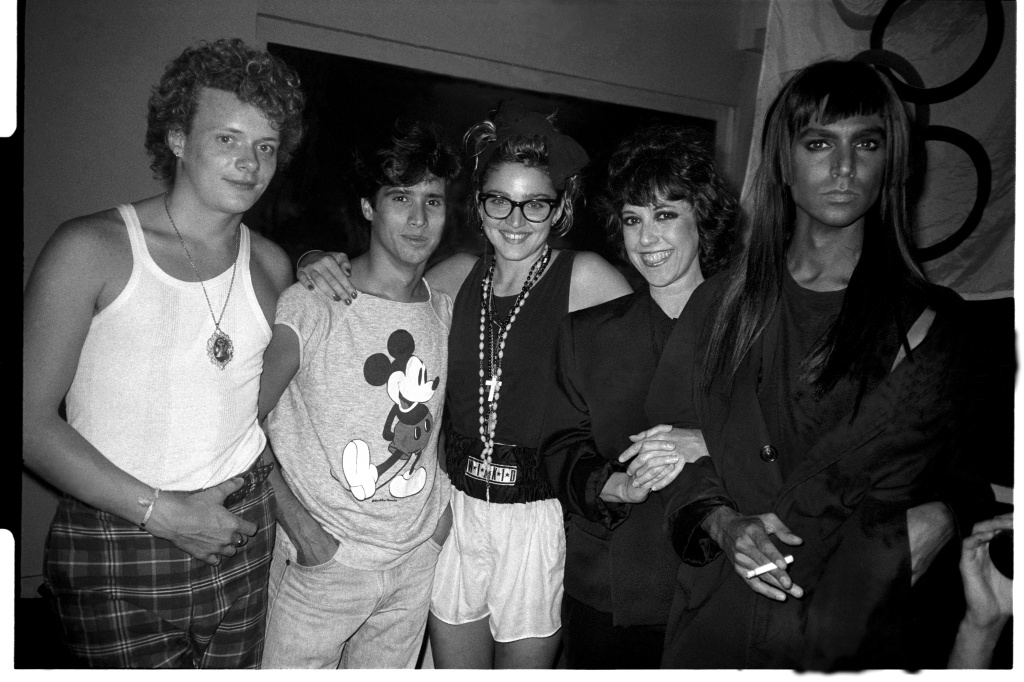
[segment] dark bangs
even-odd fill
[[[798,86],[793,89],[790,104],[792,111],[788,117],[790,135],[794,136],[815,121],[827,125],[849,117],[877,115],[887,119],[891,114],[892,97],[871,66],[857,62],[825,62],[808,68]]]
[[[407,187],[435,178],[450,182],[459,174],[459,165],[456,156],[446,157],[436,150],[418,150],[404,158],[395,156],[386,159],[382,166],[380,176],[380,186]]]
[[[767,172],[775,175],[776,187],[784,196],[790,212],[787,223],[792,221],[787,179],[791,173],[789,147],[802,130],[815,123],[827,125],[852,117],[878,115],[882,120],[886,145],[886,162],[883,174],[883,190],[879,207],[885,214],[904,204],[903,196],[895,197],[894,192],[901,195],[908,178],[911,147],[908,116],[902,103],[890,84],[869,64],[853,61],[845,62],[830,60],[808,66],[787,84],[768,110],[762,137],[762,164],[768,163]],[[894,224],[901,229],[905,220],[897,217]]]
[[[609,161],[607,178],[598,208],[604,215],[610,239],[621,248],[622,242],[621,211],[625,205],[650,206],[662,201],[685,201],[691,204],[698,230],[700,266],[705,277],[711,276],[725,265],[731,255],[734,238],[735,200],[718,171],[711,140],[705,132],[697,129],[663,125],[640,129],[621,143]]]
[[[398,122],[390,134],[355,150],[351,174],[352,182],[359,197],[373,199],[381,187],[408,187],[428,179],[435,177],[450,183],[457,177],[461,169],[461,162],[455,149],[447,142],[436,124],[418,121],[411,123]]]
[[[643,159],[631,168],[626,168],[616,177],[609,179],[609,193],[616,198],[617,213],[627,204],[637,206],[653,205],[661,199],[692,201],[692,191],[676,171],[672,159],[665,158]]]

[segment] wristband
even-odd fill
[[[323,253],[323,250],[319,249],[313,249],[305,252],[298,257],[296,264],[296,279],[298,276],[298,272],[300,268],[299,265],[304,257],[312,253]]]
[[[142,521],[139,525],[140,529],[145,530],[145,527],[151,516],[157,499],[158,499],[160,492],[160,488],[154,488],[154,495],[152,499],[140,498],[137,500],[140,505],[148,505]]]

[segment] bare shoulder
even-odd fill
[[[581,251],[576,254],[571,277],[569,306],[570,312],[590,307],[632,293],[632,289],[623,275],[605,259],[593,252]]]
[[[54,274],[58,276],[100,282],[123,275],[126,280],[132,268],[131,244],[125,224],[115,208],[71,219],[61,224],[47,242],[36,263],[34,274]]]
[[[117,209],[110,209],[99,212],[71,219],[59,225],[51,240],[57,248],[70,244],[77,247],[95,249],[103,249],[119,245],[130,248],[130,242],[126,226]]]
[[[461,286],[479,258],[475,255],[464,253],[457,253],[435,264],[424,276],[432,288],[446,294],[454,301]]]
[[[50,312],[67,321],[81,317],[85,322],[117,297],[127,284],[132,272],[132,253],[130,240],[124,223],[117,211],[113,209],[69,220],[61,224],[47,242],[35,263],[25,291],[26,318],[44,316]]]
[[[252,263],[255,270],[254,275],[262,274],[267,280],[270,285],[278,294],[294,282],[292,262],[284,250],[275,243],[253,230],[249,230],[250,238]]]

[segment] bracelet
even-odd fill
[[[296,276],[298,275],[299,265],[304,257],[312,253],[323,253],[323,249],[312,249],[307,251],[300,255],[296,262]]]
[[[137,500],[140,505],[148,505],[142,521],[139,525],[140,529],[145,530],[145,527],[151,516],[157,499],[158,499],[160,492],[160,488],[154,488],[154,495],[152,499],[140,498]]]

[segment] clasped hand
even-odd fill
[[[657,491],[670,484],[679,474],[686,464],[708,455],[707,448],[701,431],[697,429],[683,429],[662,424],[629,437],[633,444],[620,455],[618,460],[623,463],[630,461],[626,472],[631,481],[632,487]]]

